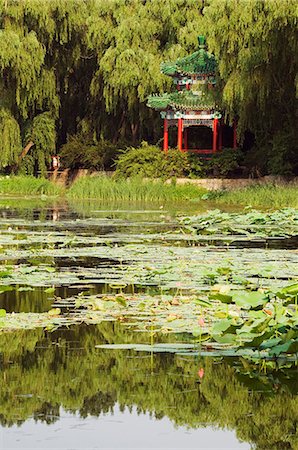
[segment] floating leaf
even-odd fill
[[[48,315],[51,316],[56,316],[61,314],[61,309],[59,308],[52,308],[52,309],[48,311]]]
[[[48,288],[47,288],[43,291],[46,293],[54,293],[55,291],[55,287],[50,287]]]
[[[256,291],[257,292],[237,291],[233,296],[233,300],[236,304],[238,306],[245,309],[256,308],[260,306],[265,304],[268,300],[266,296],[265,297],[263,293]]]
[[[231,322],[233,322],[229,319],[224,319],[220,321],[215,323],[212,328],[211,332],[212,334],[216,334],[221,333],[225,331],[231,326]]]
[[[282,341],[282,339],[280,338],[273,338],[262,342],[261,346],[260,344],[260,349],[266,349],[274,347]]]

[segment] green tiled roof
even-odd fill
[[[178,58],[175,62],[163,63],[161,65],[161,72],[166,75],[172,76],[191,75],[214,75],[216,70],[216,61],[214,55],[205,50],[205,40],[203,36],[199,36],[199,50],[192,54],[183,58]]]
[[[159,110],[165,110],[171,108],[174,110],[201,110],[215,108],[215,104],[214,95],[212,91],[208,92],[203,91],[195,94],[191,91],[184,90],[179,92],[167,93],[160,95],[152,95],[148,97],[147,106],[154,109]]]

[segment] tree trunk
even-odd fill
[[[27,154],[31,148],[34,144],[34,142],[33,141],[29,141],[29,142],[24,148],[19,156],[18,161],[18,165],[22,160]]]
[[[123,130],[125,118],[125,111],[123,111],[121,116],[120,123],[116,132],[112,140],[113,144],[116,144],[119,138],[119,134],[122,138],[124,134]]]
[[[138,123],[132,123],[131,126],[132,140],[133,144],[136,144],[137,142],[138,127]]]

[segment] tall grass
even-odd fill
[[[51,196],[55,196],[63,194],[64,190],[62,187],[44,178],[36,178],[32,176],[4,176],[0,178],[0,195],[20,195],[37,196],[44,195]]]
[[[182,185],[166,184],[161,181],[149,180],[142,180],[137,178],[131,179],[116,180],[112,178],[104,176],[93,176],[78,179],[72,184],[67,193],[69,198],[80,199],[88,198],[111,202],[123,201],[140,202],[151,202],[158,201],[169,202],[200,199],[206,190],[196,186],[188,184]]]
[[[274,209],[286,207],[291,207],[298,208],[298,185],[291,184],[293,185],[258,185],[235,190],[216,193],[210,197],[217,203],[228,205],[238,205],[240,204],[246,206],[258,207],[268,209]]]

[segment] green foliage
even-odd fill
[[[285,131],[293,133],[296,128],[298,47],[297,30],[297,2],[293,0],[278,1],[274,0],[241,0],[237,2],[232,2],[228,0],[211,0],[205,10],[205,18],[208,24],[207,31],[207,37],[209,49],[214,52],[219,64],[219,74],[223,84],[222,105],[232,120],[235,115],[239,116],[238,129],[242,137],[245,130],[249,129],[254,133],[259,151],[260,159],[263,155],[263,147],[269,144],[273,167],[278,168],[276,152],[281,151],[271,143],[279,133]],[[284,140],[285,147],[280,158],[281,166],[288,172],[288,164],[295,165],[295,153],[293,153],[292,142]],[[268,170],[272,169],[269,164]]]
[[[187,173],[189,169],[187,155],[175,149],[171,149],[166,153],[161,151],[158,147],[149,145],[144,141],[139,148],[131,147],[119,157],[116,163],[116,177],[122,177],[126,178],[140,176],[138,177],[159,178],[180,177]]]
[[[223,149],[223,151],[216,154],[212,156],[211,160],[206,163],[205,170],[208,175],[212,175],[216,177],[228,177],[232,176],[239,171],[241,162],[243,161],[243,155],[241,151],[233,149]]]
[[[188,154],[189,172],[189,177],[192,178],[201,178],[205,176],[206,176],[206,160],[205,160],[197,155],[197,154],[189,152]]]
[[[230,213],[217,210],[213,210],[201,215],[184,218],[181,219],[182,223],[186,225],[187,229],[199,235],[216,235],[220,234],[225,235],[243,235],[250,239],[255,236],[264,238],[273,237],[285,237],[296,236],[298,233],[298,210],[291,208],[286,208],[274,212],[266,213],[255,210],[250,210],[244,213]]]
[[[133,147],[129,149],[119,157],[116,163],[116,171],[115,175],[118,177],[122,177],[126,178],[140,176],[140,177],[157,178],[162,175],[162,170],[164,156],[159,148],[155,146],[151,146],[144,142],[143,142],[140,148],[133,148]]]
[[[224,149],[220,152],[219,152],[207,159],[200,156],[196,154],[188,153],[189,171],[189,175],[191,178],[216,177],[231,177],[238,176],[242,174],[243,164],[243,154],[240,150],[230,149]]]
[[[21,171],[29,174],[38,173],[42,176],[45,176],[47,165],[49,165],[51,160],[51,154],[55,153],[56,135],[55,121],[51,113],[46,112],[36,116],[28,126],[26,130],[25,139],[26,144],[31,141],[35,144],[30,151],[30,157],[25,159],[21,167]]]
[[[272,138],[269,142],[269,146],[267,167],[267,171],[273,175],[293,175],[293,173],[297,173],[298,165],[297,157],[298,149],[298,145],[297,132],[289,127],[278,131]]]
[[[108,141],[104,140],[97,141],[94,137],[84,133],[79,133],[79,134],[68,137],[67,143],[62,146],[60,151],[61,163],[64,168],[75,169],[83,168],[96,171],[105,170],[111,170],[111,166],[119,151],[117,146]]]
[[[23,2],[1,0],[0,23],[0,108],[7,111],[7,126],[11,131],[6,133],[6,146],[0,166],[4,168],[15,162],[16,149],[19,145],[17,123],[24,138],[22,146],[26,145],[26,127],[42,114],[47,113],[55,123],[59,146],[64,144],[67,136],[75,136],[80,130],[80,123],[85,120],[90,124],[91,135],[95,134],[97,142],[129,142],[134,146],[144,139],[156,143],[161,137],[160,116],[145,106],[146,98],[152,93],[162,94],[172,89],[171,79],[160,72],[160,63],[174,61],[196,51],[198,34],[205,34],[210,51],[214,52],[219,65],[218,85],[223,88],[221,103],[229,121],[238,115],[240,139],[249,128],[256,137],[257,169],[267,173],[297,173],[296,103],[297,83],[297,13],[295,0],[241,0],[235,3],[228,0],[211,0],[199,3],[195,0],[157,0],[153,2],[134,0],[124,2],[119,0],[67,1],[27,0]],[[22,172],[43,171],[50,160],[48,151],[52,151],[53,132],[47,147],[39,140],[22,162]],[[16,120],[14,133],[12,130],[12,120]],[[263,153],[265,148],[266,160],[264,165]],[[103,162],[103,166],[111,164]]]
[[[0,111],[0,139],[1,143],[0,162],[0,167],[4,168],[11,165],[15,164],[22,150],[21,143],[20,128],[18,123],[8,110],[2,108]]]
[[[109,202],[125,201],[136,202],[177,202],[192,199],[198,199],[206,192],[205,190],[189,184],[182,185],[166,184],[161,181],[149,180],[145,181],[141,178],[136,177],[127,179],[121,179],[117,180],[111,177],[99,175],[85,177],[75,180],[68,190],[67,194],[69,198],[76,199],[91,198]]]
[[[290,207],[297,208],[298,206],[297,185],[284,185],[280,184],[274,185],[269,183],[265,185],[256,185],[244,188],[228,191],[209,193],[208,198],[216,201],[216,203],[225,204],[259,207],[266,209],[271,209],[285,207]]]
[[[3,195],[50,195],[48,196],[60,195],[63,193],[63,189],[59,186],[43,178],[36,178],[32,176],[6,176],[0,178],[0,193]]]
[[[188,158],[188,154],[182,152],[177,149],[169,149],[167,154],[163,153],[164,157],[163,159],[162,172],[164,173],[164,177],[182,177],[188,175],[190,171],[190,166]]]

